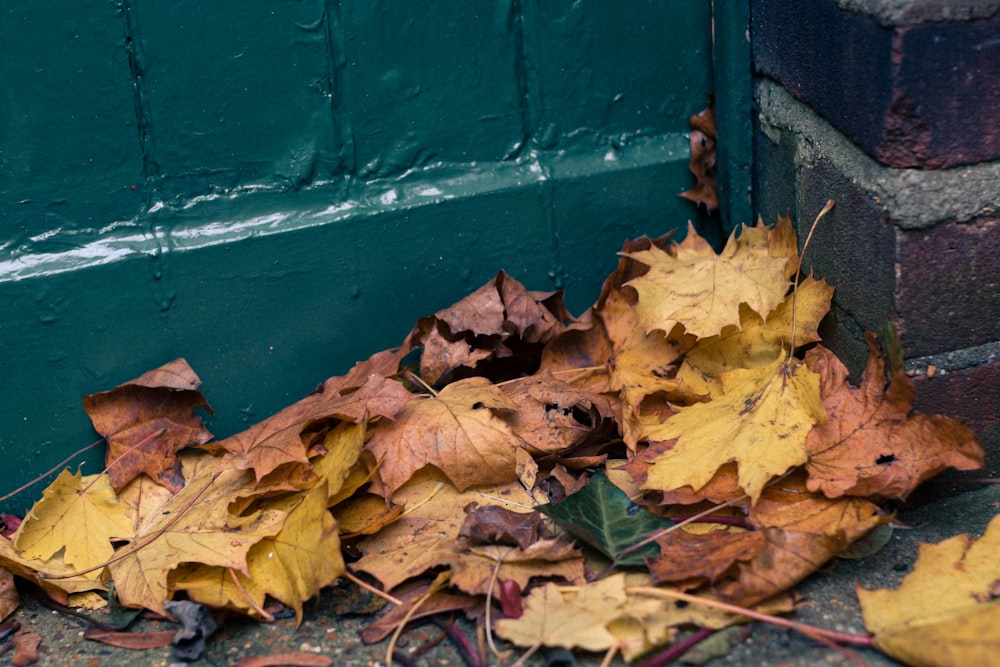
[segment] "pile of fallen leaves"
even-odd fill
[[[179,599],[269,620],[276,600],[302,617],[304,603],[342,576],[376,583],[393,605],[365,631],[365,641],[383,640],[412,618],[459,609],[494,635],[524,647],[559,646],[633,658],[673,642],[681,629],[715,629],[747,620],[736,608],[790,612],[793,586],[857,540],[891,520],[887,505],[946,467],[969,469],[982,465],[983,449],[969,429],[946,418],[912,413],[913,386],[870,335],[871,357],[859,387],[849,383],[846,367],[818,342],[817,325],[829,309],[833,288],[811,276],[798,280],[798,245],[789,220],[743,228],[718,255],[692,228],[681,244],[665,239],[628,241],[596,304],[579,319],[568,314],[558,293],[533,292],[503,273],[453,306],[420,320],[400,348],[381,351],[277,414],[232,437],[215,441],[194,412],[207,406],[194,371],[181,359],[83,402],[95,428],[107,441],[107,470],[94,476],[62,471],[10,537],[0,540],[0,566],[35,583],[61,604],[91,604],[110,589],[122,605],[166,613]],[[969,585],[996,617],[996,568],[988,581]]]

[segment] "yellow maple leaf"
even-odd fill
[[[696,491],[706,484],[726,462],[737,461],[739,486],[755,501],[769,480],[806,461],[805,440],[810,429],[825,417],[820,401],[818,376],[796,361],[780,357],[767,366],[750,369],[737,369],[721,375],[723,395],[715,400],[686,407],[660,424],[645,427],[645,436],[652,441],[678,440],[675,444],[652,461],[643,488],[664,491],[690,486]]]
[[[524,601],[524,614],[517,619],[501,619],[494,626],[499,636],[521,646],[556,646],[594,651],[619,651],[627,662],[673,639],[676,625],[695,624],[705,627],[720,628],[742,620],[737,616],[695,605],[678,606],[668,598],[651,596],[648,575],[619,573],[579,586],[561,586],[551,583],[533,590]]]
[[[130,539],[133,533],[131,510],[126,504],[119,502],[106,475],[81,476],[79,472],[74,474],[64,469],[43,493],[43,498],[32,507],[13,539],[16,547],[26,559],[48,560],[60,550],[64,550],[63,559],[66,565],[82,571],[99,565],[112,557],[114,550],[111,540],[115,538]],[[99,569],[87,574],[88,578],[96,578],[101,574]]]
[[[740,326],[726,326],[719,335],[699,339],[687,353],[676,377],[693,390],[707,395],[718,396],[722,391],[717,375],[738,368],[749,368],[768,365],[783,351],[787,353],[793,342],[796,347],[819,340],[817,328],[821,319],[828,313],[834,289],[823,280],[816,280],[809,276],[799,285],[794,294],[790,295],[764,319],[745,304],[740,305]],[[792,306],[793,302],[795,310],[795,333],[793,337]]]
[[[254,482],[253,471],[218,467],[219,458],[194,452],[182,455],[182,468],[186,484],[179,494],[165,497],[152,494],[157,500],[150,502],[144,501],[145,491],[130,491],[129,487],[143,480],[137,477],[122,493],[126,501],[143,507],[143,512],[138,513],[132,542],[121,548],[109,566],[119,599],[125,606],[139,606],[163,613],[163,604],[168,597],[168,574],[182,563],[194,562],[247,572],[246,556],[251,547],[264,538],[278,534],[287,514],[277,510],[262,510],[243,515],[234,515],[229,508],[232,499]]]
[[[442,471],[460,491],[478,484],[497,484],[515,480],[515,452],[522,443],[508,424],[494,413],[498,410],[514,410],[516,405],[485,378],[475,377],[450,383],[436,396],[410,401],[392,419],[379,422],[366,446],[382,464],[378,472],[389,496],[421,468],[431,465]]]
[[[1000,577],[1000,516],[995,516],[982,537],[974,541],[962,534],[934,545],[920,544],[918,559],[912,572],[905,577],[899,589],[869,591],[859,587],[858,591],[865,627],[872,633],[875,646],[889,655],[910,665],[926,667],[945,667],[955,665],[988,667],[995,664],[1000,652]]]
[[[625,574],[617,574],[570,590],[552,583],[536,589],[527,596],[523,604],[523,615],[517,619],[501,619],[494,625],[498,635],[520,646],[558,646],[569,649],[578,648],[590,651],[605,651],[618,644],[618,639],[607,627],[611,622],[625,614],[625,608],[629,600],[625,590]]]
[[[273,537],[266,537],[253,545],[246,557],[248,575],[225,568],[202,565],[185,567],[170,578],[171,588],[186,590],[191,599],[215,607],[227,607],[247,613],[263,608],[266,596],[270,595],[295,611],[297,622],[301,624],[304,602],[319,593],[320,589],[333,583],[344,571],[336,522],[326,508],[325,494],[318,488],[308,492],[285,497],[268,507],[288,514],[279,533]]]
[[[789,220],[782,218],[773,230],[760,223],[753,227],[743,226],[741,235],[732,235],[722,253],[717,255],[709,244],[690,227],[684,241],[664,251],[654,247],[625,255],[651,267],[646,274],[628,282],[639,293],[638,312],[640,321],[647,330],[659,329],[668,333],[677,324],[683,325],[687,332],[703,338],[717,334],[727,325],[739,325],[739,305],[745,303],[761,316],[766,316],[784,300],[796,265],[795,233]]]

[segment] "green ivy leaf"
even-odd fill
[[[583,488],[558,503],[538,506],[534,508],[549,517],[569,533],[597,549],[614,561],[616,554],[648,537],[652,533],[673,526],[674,522],[654,514],[632,502],[624,492],[607,479],[603,471],[596,472]],[[627,566],[641,566],[645,564],[645,557],[656,558],[659,554],[659,547],[653,542],[625,555],[617,564]]]

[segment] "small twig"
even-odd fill
[[[599,667],[610,667],[611,663],[618,652],[618,646],[611,646],[605,655]]]
[[[275,620],[274,616],[258,605],[251,597],[239,580],[234,569],[230,567],[227,569],[234,584],[249,604],[261,617],[264,621],[269,623]]]
[[[162,428],[157,431],[149,435],[128,448],[106,465],[100,474],[105,474],[117,463],[126,456],[151,441],[163,435],[168,429]],[[87,486],[78,493],[81,495],[87,493],[94,484],[101,478],[98,474]]]
[[[627,592],[659,598],[676,599],[724,611],[736,615],[768,623],[793,630],[811,638],[818,639],[823,637],[842,644],[850,644],[868,647],[872,646],[871,636],[865,635],[843,633],[824,629],[730,604],[668,589],[645,586],[631,586],[626,588]]]
[[[0,502],[6,501],[16,495],[42,480],[49,475],[63,468],[63,466],[78,456],[104,442],[103,437],[87,446],[76,451],[52,468],[31,480],[20,487],[9,493],[0,497]]]
[[[507,551],[498,559],[492,573],[487,592],[485,607],[485,620],[484,620],[487,643],[492,654],[499,659],[504,655],[496,646],[493,639],[491,614],[492,606],[493,593],[498,577],[500,568],[503,566],[504,560],[515,548],[510,546]]]
[[[442,482],[438,482],[430,493],[424,498],[415,504],[405,509],[399,517],[401,518],[413,512],[434,498],[446,485]]]
[[[798,258],[795,277],[793,284],[792,301],[792,315],[789,356],[790,360],[794,354],[797,322],[797,316],[796,299],[802,264],[806,251],[814,232],[820,221],[834,206],[834,200],[830,199],[817,215],[812,224],[805,240],[801,251]]]
[[[670,532],[677,530],[690,523],[695,522],[704,517],[708,516],[717,511],[725,508],[750,497],[746,494],[721,504],[717,505],[677,523],[673,526],[657,531],[640,541],[622,550],[615,555],[615,563],[624,556],[655,541]]]
[[[415,600],[395,629],[386,650],[386,664],[391,667],[396,646],[399,638],[406,625],[412,618],[421,606],[433,595],[439,590],[444,587],[451,575],[451,571],[444,571],[437,576],[426,591]]]
[[[379,589],[364,581],[350,572],[345,570],[343,576],[361,588],[379,597],[396,606],[402,606],[404,602],[388,593]]]
[[[40,573],[39,578],[47,580],[53,580],[66,579],[81,576],[96,571],[134,555],[141,550],[161,537],[184,516],[186,511],[191,508],[215,482],[226,469],[219,467],[205,486],[196,493],[192,499],[188,501],[186,505],[173,513],[170,518],[163,526],[153,533],[144,541],[136,543],[130,548],[122,549],[111,558],[102,563],[86,569],[64,574],[56,574]]]
[[[436,619],[432,621],[447,632],[449,637],[454,641],[459,652],[467,663],[473,667],[485,667],[484,662],[478,657],[478,653],[469,640],[457,627],[453,620],[447,623]]]
[[[438,396],[438,392],[434,390],[431,386],[418,375],[410,371],[406,371],[405,374],[407,377],[424,388],[431,395],[436,398]]]
[[[696,632],[679,642],[672,644],[669,648],[643,663],[640,667],[662,667],[670,663],[684,655],[690,649],[703,641],[713,634],[715,630],[708,628],[699,628]]]
[[[542,640],[533,645],[512,664],[511,667],[522,667],[526,664],[528,659],[536,653],[543,645]]]

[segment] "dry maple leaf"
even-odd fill
[[[647,428],[646,435],[652,441],[678,440],[675,444],[652,460],[643,489],[668,491],[687,485],[696,491],[707,483],[721,466],[731,461],[737,462],[739,485],[755,502],[768,481],[805,462],[805,438],[812,426],[824,419],[819,400],[819,377],[802,365],[779,357],[768,366],[752,369],[737,369],[721,375],[724,394],[715,400],[683,408],[660,425]]]
[[[546,645],[597,651],[620,651],[627,662],[642,654],[673,639],[676,626],[690,624],[714,628],[724,627],[738,621],[737,617],[695,605],[677,606],[673,600],[645,596],[641,590],[648,589],[649,577],[619,573],[582,585],[568,587],[549,584],[535,589],[524,599],[522,617],[515,619],[502,619],[494,625],[498,635],[521,646]]]
[[[865,626],[872,633],[875,646],[889,655],[910,665],[929,667],[949,667],[955,665],[988,667],[995,664],[1000,651],[1000,634],[996,631],[1000,623],[1000,516],[993,518],[982,537],[974,541],[962,534],[934,545],[920,544],[918,558],[913,571],[905,577],[899,589],[870,591],[857,587]]]
[[[438,395],[410,402],[391,420],[379,422],[366,446],[382,464],[378,472],[389,496],[421,468],[431,465],[444,472],[459,491],[478,484],[496,484],[512,481],[515,477],[515,452],[522,444],[509,425],[496,414],[496,410],[514,410],[515,404],[486,379],[475,377],[448,384]]]
[[[62,558],[66,565],[82,571],[105,563],[114,553],[112,538],[128,539],[132,537],[133,519],[131,508],[117,499],[106,475],[83,476],[78,472],[74,474],[64,469],[60,474],[43,492],[43,498],[32,507],[13,539],[23,558],[46,561],[59,551],[64,550]],[[89,574],[89,578],[98,578],[101,572],[97,569]]]
[[[268,505],[268,509],[288,513],[278,535],[263,538],[251,547],[246,557],[247,574],[225,568],[202,565],[187,565],[175,571],[170,578],[170,588],[186,590],[192,600],[213,607],[235,609],[248,614],[264,607],[266,596],[270,595],[295,611],[297,622],[302,623],[303,602],[317,595],[322,588],[333,583],[344,571],[336,522],[326,508],[326,497],[321,488],[309,492],[286,497]]]
[[[183,484],[176,454],[179,450],[207,443],[213,437],[195,414],[195,408],[211,409],[197,388],[202,383],[184,359],[178,359],[108,391],[84,396],[83,405],[95,428],[108,442],[106,457],[111,484],[118,491],[141,472],[176,492]]]
[[[121,548],[109,566],[120,602],[127,606],[140,606],[162,613],[169,594],[167,583],[168,574],[182,563],[199,563],[246,572],[246,554],[254,544],[279,532],[288,514],[275,510],[265,510],[237,516],[231,513],[229,506],[234,496],[253,483],[253,475],[247,471],[219,466],[219,459],[203,454],[181,455],[186,484],[179,494],[163,497],[144,489],[124,489],[122,498],[138,507],[133,541]],[[142,481],[138,478],[131,485],[137,485]]]
[[[351,568],[372,573],[388,590],[437,566],[448,566],[461,574],[457,581],[466,592],[485,593],[497,563],[496,554],[478,554],[468,550],[459,538],[465,515],[463,509],[473,500],[481,506],[495,505],[521,512],[535,504],[531,497],[517,482],[496,486],[480,486],[461,494],[444,481],[439,473],[427,468],[394,494],[393,501],[407,507],[402,517],[375,535],[362,540],[358,546],[364,555]],[[553,560],[545,561],[540,552],[527,566],[515,558],[500,565],[499,579],[514,579],[524,587],[533,576],[560,576],[568,579],[583,578],[583,562],[578,552],[570,550],[561,552],[562,561]],[[498,547],[506,553],[510,547]]]
[[[810,352],[806,362],[822,375],[823,405],[829,417],[826,423],[813,429],[805,443],[808,456],[809,490],[821,491],[828,496],[852,495],[867,496],[876,494],[892,498],[904,498],[922,482],[948,467],[966,470],[979,468],[983,465],[984,451],[971,429],[950,419],[938,415],[928,416],[911,413],[914,390],[910,381],[901,370],[886,378],[884,360],[874,334],[868,334],[870,357],[859,388],[849,385],[847,368],[827,349],[819,347]]]
[[[740,327],[728,326],[718,335],[700,339],[685,353],[684,360],[676,374],[676,381],[682,382],[693,391],[701,394],[717,396],[722,388],[717,378],[721,373],[738,368],[751,368],[770,364],[777,355],[788,352],[793,342],[796,347],[819,341],[817,328],[821,319],[828,313],[834,289],[824,281],[813,279],[810,275],[765,320],[744,303],[740,307]],[[792,335],[792,307],[795,303],[795,335]]]
[[[13,574],[5,568],[0,567],[0,621],[4,620],[17,609],[20,604],[20,600],[15,586]]]
[[[523,601],[523,615],[517,619],[501,619],[494,625],[498,635],[520,646],[533,646],[538,644],[568,648],[580,648],[591,652],[605,651],[619,643],[618,638],[608,629],[608,625],[617,618],[627,615],[630,601],[625,589],[625,574],[616,574],[571,590],[551,583],[536,589]],[[661,606],[654,601],[653,607]]]
[[[508,420],[512,429],[523,441],[524,446],[534,453],[558,453],[580,442],[593,433],[605,419],[612,419],[614,412],[611,401],[605,395],[578,389],[547,374],[541,372],[526,378],[511,381],[502,385],[502,391],[515,403],[516,411]]]
[[[719,334],[726,325],[739,325],[739,305],[745,303],[757,313],[765,317],[785,299],[796,262],[795,234],[789,219],[781,219],[773,230],[760,223],[753,227],[743,226],[741,235],[732,235],[719,255],[690,225],[685,240],[663,251],[654,246],[647,250],[629,253],[628,257],[649,265],[649,272],[627,283],[638,292],[638,320],[647,331],[658,329],[669,333],[677,323],[683,325],[686,331],[700,338]]]
[[[454,371],[469,375],[482,361],[503,362],[503,366],[520,365],[519,351],[532,350],[561,333],[572,318],[563,305],[560,293],[530,292],[518,281],[501,271],[494,279],[450,307],[420,320],[407,339],[407,344],[424,348],[420,364],[420,376],[432,385],[455,379]],[[519,374],[507,371],[506,375],[515,377]]]
[[[287,407],[271,417],[234,436],[207,446],[210,451],[226,450],[225,464],[243,470],[252,469],[259,481],[283,464],[292,463],[308,464],[306,444],[302,436],[304,430],[316,421],[329,420],[333,423],[342,419],[357,423],[380,416],[392,417],[414,396],[398,382],[377,374],[368,375],[361,386],[342,394],[346,378],[336,377],[326,381],[318,391]]]

